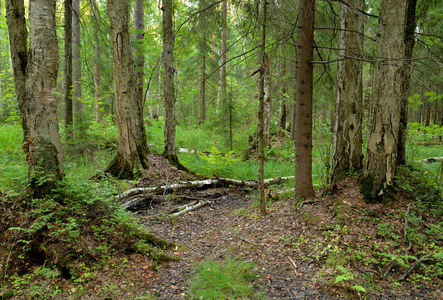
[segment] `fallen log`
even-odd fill
[[[220,177],[216,177],[211,179],[189,182],[182,182],[175,184],[159,186],[160,187],[133,188],[117,196],[119,200],[130,198],[130,199],[120,205],[126,209],[139,205],[145,198],[145,196],[156,194],[164,194],[183,189],[189,189],[196,188],[200,189],[223,186],[230,186],[228,185],[243,187],[247,187],[255,190],[258,186],[258,182],[252,181],[244,181]],[[292,175],[288,177],[276,177],[264,180],[265,188],[273,184],[278,184],[284,181],[294,178]]]
[[[430,163],[437,162],[443,160],[443,157],[432,157],[430,158],[418,160],[416,161],[419,162],[425,162]]]

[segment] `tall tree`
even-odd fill
[[[298,26],[296,74],[297,81],[296,88],[295,139],[295,197],[313,197],[315,194],[312,183],[312,111],[313,106],[312,102],[313,88],[313,66],[312,62],[313,58],[314,29],[315,9],[315,0],[301,0],[299,11]]]
[[[173,23],[172,19],[173,13],[173,9],[172,0],[163,0],[163,50],[164,84],[164,104],[165,110],[164,147],[163,155],[170,161],[170,163],[176,166],[181,166],[177,156],[177,151],[175,137],[176,130],[175,103],[175,93],[174,78],[175,74],[174,57],[174,42]]]
[[[222,30],[221,53],[221,74],[220,81],[221,79],[220,101],[221,105],[224,105],[226,101],[226,63],[227,41],[227,0],[223,0],[222,7]]]
[[[81,102],[82,92],[82,75],[81,66],[82,62],[81,55],[81,45],[80,22],[80,0],[72,0],[72,43],[73,75],[73,108],[75,121],[76,120],[81,122],[82,118],[82,114],[83,106]]]
[[[113,47],[114,67],[115,95],[117,111],[117,117],[119,132],[119,146],[117,155],[110,164],[105,171],[117,177],[124,178],[134,178],[143,169],[148,169],[148,164],[147,155],[149,152],[143,118],[142,106],[136,94],[137,82],[133,57],[132,53],[129,26],[129,2],[124,0],[108,0],[108,9],[111,25]]]
[[[401,103],[400,120],[398,143],[397,163],[400,165],[406,164],[406,142],[407,134],[408,112],[408,99],[410,95],[410,84],[412,68],[412,54],[415,42],[414,34],[416,27],[416,8],[417,0],[407,0],[407,6],[406,21],[404,37],[405,49],[405,63],[406,65],[403,71],[403,80],[402,91],[403,95]]]
[[[264,141],[265,145],[270,146],[270,137],[271,137],[270,133],[271,113],[271,74],[270,69],[271,65],[271,61],[267,53],[265,53],[263,65],[264,69]]]
[[[65,136],[69,139],[71,136],[70,131],[71,133],[73,122],[73,113],[72,90],[73,85],[72,80],[72,20],[72,0],[65,0],[64,15],[64,35],[65,63],[64,76],[65,82],[64,91],[65,113],[65,124],[68,134]]]
[[[92,24],[94,24],[93,33],[94,39],[96,42],[94,46],[94,56],[93,75],[94,87],[95,107],[96,123],[102,123],[101,101],[101,83],[100,68],[101,50],[99,40],[99,24],[98,19],[96,1],[92,0],[91,1],[93,8],[93,13],[91,16],[92,20]]]
[[[199,124],[204,124],[206,116],[206,56],[207,52],[206,47],[206,41],[207,37],[205,29],[207,25],[206,13],[204,12],[200,15],[199,26],[200,31],[199,50],[200,59],[199,70]],[[200,0],[200,8],[203,9],[205,8],[207,4],[206,0]]]
[[[28,165],[28,172],[31,192],[38,196],[50,193],[62,176],[61,162],[63,155],[56,112],[57,106],[54,93],[59,65],[58,48],[55,17],[56,5],[56,0],[34,0],[29,2],[29,53],[27,47],[27,33],[24,4],[24,0],[6,0],[6,11],[12,61],[14,73],[14,81],[22,122],[24,137],[23,147]]]
[[[136,44],[135,57],[137,77],[137,94],[140,102],[143,102],[143,92],[144,70],[144,66],[145,62],[143,45],[144,35],[144,15],[143,0],[135,0],[134,5],[134,20],[135,38]]]
[[[263,8],[262,31],[262,36],[260,56],[261,65],[260,68],[260,74],[259,97],[258,126],[258,139],[259,161],[259,188],[260,210],[262,216],[267,216],[266,208],[264,186],[264,132],[265,128],[264,119],[264,115],[265,105],[264,101],[265,95],[265,81],[266,67],[268,62],[267,56],[265,51],[266,45],[266,24],[267,4],[267,0],[263,0]]]
[[[337,69],[337,89],[334,142],[333,147],[333,156],[332,179],[334,181],[350,170],[361,170],[363,161],[362,142],[363,93],[362,74],[363,68],[362,61],[357,58],[363,54],[363,27],[364,29],[363,17],[360,11],[363,11],[364,4],[364,0],[348,0],[346,5],[342,4],[340,10],[339,45]]]
[[[397,168],[397,157],[400,121],[403,93],[402,86],[404,82],[403,76],[405,65],[404,61],[405,51],[405,33],[407,6],[407,1],[401,0],[382,0],[380,7],[377,49],[378,57],[383,61],[377,64],[376,76],[378,80],[376,84],[374,105],[369,136],[361,190],[365,198],[369,201],[379,200],[389,195],[390,188],[393,184]]]

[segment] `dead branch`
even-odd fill
[[[191,205],[180,211],[172,214],[171,216],[174,217],[176,217],[186,213],[190,211],[192,211],[204,206],[212,203],[212,201],[208,200],[206,201],[198,202],[197,204],[193,205]]]
[[[421,263],[425,261],[433,260],[433,258],[429,257],[422,257],[414,263],[414,265],[409,268],[405,273],[400,276],[398,280],[401,281],[402,281],[408,276],[410,272],[414,269]]]

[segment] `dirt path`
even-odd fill
[[[269,299],[334,299],[319,290],[317,285],[312,282],[314,264],[299,261],[293,257],[297,270],[289,259],[290,253],[284,253],[281,236],[297,234],[298,229],[289,206],[286,214],[277,208],[288,206],[289,202],[278,203],[267,218],[261,219],[250,195],[240,189],[218,189],[202,191],[187,191],[194,197],[207,197],[214,194],[218,198],[210,205],[172,220],[154,216],[162,212],[170,211],[177,202],[172,200],[157,204],[139,215],[144,224],[155,234],[187,246],[188,250],[184,252],[174,252],[182,261],[160,265],[156,275],[151,279],[146,287],[152,293],[157,295],[161,299],[184,299],[188,279],[192,276],[194,264],[208,259],[222,260],[229,255],[245,261],[253,261],[259,268],[255,271],[261,275],[256,285],[265,289]]]

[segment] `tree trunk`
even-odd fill
[[[74,119],[75,125],[81,132],[83,131],[81,123],[82,121],[82,102],[81,104],[82,91],[81,54],[81,48],[80,25],[80,0],[72,0],[73,15],[72,16],[72,44],[73,66],[73,103]]]
[[[397,164],[402,165],[406,165],[406,145],[408,122],[408,100],[410,92],[410,83],[412,68],[412,54],[415,42],[414,34],[416,26],[416,6],[417,0],[408,0],[407,2],[406,21],[404,38],[405,48],[405,67],[403,71],[403,80],[402,91],[403,95],[401,104],[400,121],[397,152]]]
[[[199,78],[199,124],[203,125],[205,121],[206,113],[205,109],[206,105],[205,106],[206,90],[206,35],[205,33],[201,33],[201,40],[199,44],[200,51],[200,55]]]
[[[61,163],[63,155],[56,110],[57,106],[54,93],[59,65],[58,48],[55,17],[56,5],[56,0],[36,0],[30,2],[29,15],[30,40],[29,55],[27,49],[27,33],[23,0],[14,1],[6,0],[7,21],[14,74],[14,80],[18,102],[21,114],[24,137],[23,147],[28,165],[28,172],[30,180],[30,189],[37,197],[42,195],[49,194],[62,177]]]
[[[73,114],[72,89],[73,84],[72,83],[72,23],[72,0],[65,0],[64,15],[64,19],[65,25],[64,32],[65,42],[64,40],[65,54],[65,63],[64,76],[65,82],[64,91],[65,115],[66,139],[70,139],[72,136]]]
[[[224,0],[222,6],[222,33],[221,54],[221,79],[220,102],[222,106],[225,104],[226,100],[226,62],[227,40],[227,0]]]
[[[94,13],[92,17],[95,20],[91,23],[94,24],[93,32],[94,38],[96,42],[94,48],[94,58],[93,75],[94,85],[95,107],[95,114],[97,123],[102,123],[102,114],[100,106],[101,98],[101,94],[100,87],[101,89],[100,68],[100,52],[99,34],[99,28],[98,15],[96,9],[96,0],[92,0],[93,8]]]
[[[299,12],[297,47],[297,75],[296,98],[295,137],[295,197],[301,197],[306,198],[316,196],[312,184],[312,118],[313,70],[312,62],[313,58],[315,0],[301,0]]]
[[[363,17],[359,11],[364,9],[364,0],[348,0],[349,6],[342,5],[340,11],[340,22],[338,59],[344,59],[337,62],[337,89],[334,142],[333,153],[332,182],[338,180],[350,170],[361,170],[363,161],[362,144],[363,91],[362,78],[362,72],[363,70],[362,61],[351,59],[345,59],[348,56],[361,56],[363,53]]]
[[[117,155],[105,171],[119,178],[134,178],[140,170],[148,168],[147,155],[149,151],[147,144],[146,134],[143,119],[142,107],[136,93],[137,81],[132,53],[128,20],[129,16],[129,2],[122,0],[108,0],[108,11],[111,23],[112,38],[113,44],[114,70],[115,92],[119,133],[119,147]]]
[[[258,177],[259,181],[259,190],[260,210],[262,216],[267,216],[265,199],[264,182],[264,137],[264,114],[265,82],[265,77],[267,60],[267,56],[265,51],[266,43],[266,23],[267,1],[263,0],[263,4],[262,36],[261,53],[260,62],[261,60],[260,71],[259,100],[258,125],[258,140],[259,162],[259,173]]]
[[[173,51],[174,47],[173,20],[172,22],[173,10],[172,0],[163,0],[163,52],[164,74],[164,96],[165,118],[164,139],[165,143],[163,156],[167,158],[170,163],[178,167],[182,167],[177,156],[177,151],[175,138],[176,128],[175,105],[175,93],[174,78],[175,74],[174,57]]]
[[[144,17],[143,0],[135,0],[134,5],[134,27],[135,31],[136,51],[135,59],[136,63],[137,81],[137,93],[139,101],[143,104],[143,92],[144,70],[144,52],[143,48],[144,32]]]
[[[271,111],[271,77],[270,70],[271,62],[266,52],[265,51],[264,62],[264,106],[264,143],[269,147],[271,143],[270,133]]]
[[[376,79],[378,78],[375,91],[374,107],[368,144],[361,191],[367,201],[376,201],[390,196],[390,192],[396,173],[396,169],[400,121],[403,93],[403,82],[405,46],[405,32],[407,5],[405,0],[382,0],[379,19],[379,29],[377,45],[378,57],[385,59],[386,61],[377,65]]]

